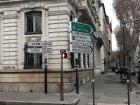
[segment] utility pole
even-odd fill
[[[94,56],[95,43],[96,39],[95,36],[92,36],[91,39],[93,43],[92,42],[93,46],[92,49],[91,47],[92,51],[93,57],[92,55],[93,59],[92,57],[93,60],[92,69],[92,89],[93,101],[93,105],[95,105],[95,69]]]
[[[131,83],[131,74],[130,65],[129,63],[129,68],[127,68],[125,67],[126,57],[125,59],[126,55],[126,52],[130,53],[129,52],[125,50],[125,41],[124,43],[125,38],[124,40],[125,36],[126,24],[129,23],[134,23],[135,25],[135,22],[140,20],[140,18],[138,19],[137,19],[130,21],[124,21],[122,22],[123,26],[123,66],[125,70],[126,68],[127,72],[127,91],[128,101],[128,105],[130,105],[130,97]],[[128,59],[126,60],[129,60],[130,63],[129,55],[128,53]]]
[[[127,75],[127,82],[126,80],[127,84],[127,95],[128,105],[130,105],[130,72],[129,74],[130,70],[130,69],[127,68],[125,64],[126,60],[126,59],[125,55],[126,57],[125,52],[126,52],[125,49],[125,38],[124,40],[125,36],[126,24],[127,23],[123,22],[123,66],[124,72],[126,69]],[[128,72],[128,70],[129,70],[129,71]]]
[[[125,38],[124,40],[125,36],[124,27],[125,27],[125,23],[123,21],[123,70],[125,67],[125,40],[124,42]]]

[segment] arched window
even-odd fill
[[[42,32],[42,12],[40,11],[28,11],[30,12],[26,12],[25,15],[25,33],[26,35],[31,34],[41,34]]]

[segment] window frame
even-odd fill
[[[29,47],[27,46],[27,44],[25,44],[25,46],[24,46],[24,69],[42,69],[42,59],[43,59],[43,54],[42,53],[28,53],[27,50]],[[32,60],[31,59],[32,58]],[[32,62],[31,62],[32,61]]]
[[[25,15],[25,20],[24,24],[25,30],[25,35],[29,35],[38,34],[42,34],[42,11],[36,10],[38,11],[29,11],[25,12],[24,17]],[[27,16],[31,16],[30,15],[32,16],[28,18],[31,18],[33,20],[29,22],[33,22],[30,24],[33,25],[29,28],[32,28],[31,31],[32,29],[32,32],[28,31],[28,27],[29,27],[27,22],[28,22],[27,17]],[[37,17],[35,16],[40,16],[40,21],[39,19],[40,23],[39,25],[40,29],[39,30],[41,31],[37,31],[37,26],[35,24],[37,23],[36,20]]]

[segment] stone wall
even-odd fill
[[[9,91],[14,92],[39,92],[44,93],[44,73],[43,71],[39,72],[28,72],[22,71],[24,72],[14,72],[8,73],[10,72],[4,72],[0,74],[0,91],[3,92]],[[59,87],[58,89],[58,85],[60,82],[60,72],[53,72],[49,71],[48,74],[48,92],[56,92],[56,93],[60,92]],[[65,72],[64,73],[64,90],[65,92],[69,92],[73,90],[75,87],[75,72],[73,71],[67,71]],[[92,71],[90,70],[80,70],[79,73],[79,84],[81,85],[87,83],[90,79],[92,75]]]

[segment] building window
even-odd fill
[[[30,12],[26,12],[25,15],[25,33],[26,35],[31,34],[41,34],[42,32],[42,26],[41,28],[42,24],[42,12],[40,11],[28,11]]]
[[[28,49],[26,45],[25,44],[24,53],[24,69],[37,69],[42,68],[42,53],[28,53],[27,50]]]
[[[71,58],[70,60],[71,62],[71,66],[73,69],[75,65],[74,64],[74,53],[71,52],[70,54]]]

